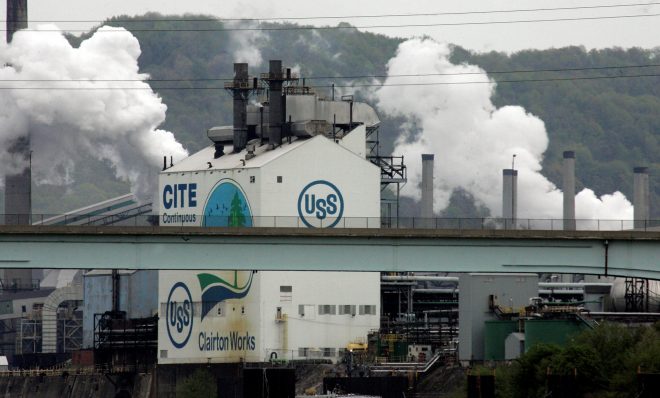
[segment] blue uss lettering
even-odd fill
[[[325,219],[328,215],[332,216],[336,214],[338,209],[337,204],[338,199],[337,195],[333,193],[329,194],[326,198],[316,198],[316,194],[308,194],[310,193],[304,195],[305,209],[306,214],[315,214],[316,218],[321,220]]]
[[[191,312],[191,305],[190,301],[186,300],[183,303],[171,302],[169,308],[168,319],[171,327],[175,327],[177,332],[177,333],[181,333],[185,327],[186,327],[190,324]]]

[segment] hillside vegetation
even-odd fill
[[[639,380],[641,374],[648,376],[648,380],[660,371],[660,324],[635,328],[614,324],[603,323],[595,329],[584,332],[571,339],[565,347],[541,344],[534,346],[520,358],[509,365],[498,366],[495,370],[496,378],[496,396],[503,398],[518,398],[547,397],[548,374],[563,378],[570,389],[575,389],[575,396],[586,397],[642,397],[643,387]]]
[[[657,177],[660,173],[660,67],[627,70],[611,69],[592,71],[517,73],[495,73],[490,76],[499,82],[493,101],[498,105],[520,105],[544,120],[549,134],[550,145],[543,163],[543,173],[555,183],[560,183],[561,152],[573,148],[577,153],[578,190],[586,184],[600,194],[621,190],[632,199],[632,167],[643,165],[651,167],[652,216],[660,219],[660,186]],[[247,44],[236,39],[236,33],[229,31],[195,32],[143,31],[147,29],[222,29],[221,22],[174,22],[165,20],[182,17],[148,14],[134,18],[121,17],[108,21],[108,25],[123,26],[134,33],[141,45],[140,68],[154,79],[207,79],[232,77],[235,53]],[[386,71],[386,64],[402,40],[350,29],[273,30],[266,33],[247,32],[250,42],[260,49],[264,63],[257,68],[251,67],[251,74],[267,70],[267,59],[276,58],[300,69],[301,75],[310,78],[327,76],[383,75]],[[161,127],[174,133],[189,151],[193,152],[208,144],[205,130],[214,125],[231,124],[231,98],[222,88],[222,81],[191,82],[153,82],[152,86],[168,106],[167,120]],[[479,54],[455,46],[452,61],[475,64],[490,72],[593,67],[660,64],[660,49],[610,49],[591,51],[576,47],[537,51],[523,51],[510,55],[494,52]],[[90,162],[92,170],[98,171],[103,178],[94,178],[95,173],[77,171],[74,185],[66,188],[47,186],[35,187],[35,212],[58,212],[92,202],[103,196],[109,197],[128,187],[123,183],[110,183],[108,165]],[[652,77],[516,83],[503,82],[510,80],[600,76],[610,74],[656,74]],[[381,136],[383,152],[391,151],[400,121],[382,114]],[[464,205],[446,214],[469,216],[480,209],[471,205]],[[330,83],[333,78],[309,81],[323,85]],[[75,45],[80,38],[69,37]],[[186,15],[186,19],[205,18]],[[152,22],[137,22],[148,18]],[[201,86],[204,90],[191,90]]]

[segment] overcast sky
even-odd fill
[[[426,24],[548,19],[651,14],[660,14],[660,2],[637,0],[465,0],[450,2],[431,0],[289,0],[281,1],[263,0],[241,1],[213,0],[29,0],[29,20],[99,20],[122,14],[133,15],[153,11],[165,14],[200,13],[223,17],[243,17],[254,18],[332,16],[454,12],[632,4],[643,3],[641,6],[599,9],[556,11],[545,11],[416,17],[343,19],[356,26],[378,25]],[[448,26],[377,28],[364,29],[393,36],[407,37],[427,34],[437,39],[480,51],[513,51],[529,48],[543,48],[582,45],[588,48],[621,47],[639,47],[650,48],[660,46],[660,16],[630,18],[581,21]],[[61,28],[89,29],[91,23],[57,23]],[[342,19],[297,21],[317,25],[336,25]],[[5,20],[5,7],[1,7],[0,16]]]

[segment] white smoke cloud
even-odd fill
[[[396,56],[388,62],[388,76],[384,84],[409,83],[445,82],[453,84],[434,85],[384,86],[374,91],[372,95],[381,111],[394,116],[405,116],[407,120],[402,127],[402,132],[395,144],[394,153],[406,155],[409,182],[402,190],[402,195],[420,199],[421,165],[420,154],[435,153],[434,212],[439,212],[447,206],[452,192],[461,187],[474,196],[478,202],[488,207],[494,216],[502,215],[502,169],[511,167],[512,155],[516,154],[515,167],[518,171],[518,213],[520,218],[562,218],[562,192],[541,174],[543,155],[548,146],[548,138],[543,121],[518,106],[495,107],[491,101],[496,85],[480,67],[466,64],[456,65],[449,61],[450,49],[447,45],[428,39],[412,39],[400,44]],[[631,219],[633,215],[631,203],[619,192],[599,198],[590,190],[585,189],[576,196],[576,218]],[[403,74],[463,74],[436,77],[398,78],[392,75]],[[474,81],[486,82],[482,84],[459,84]]]
[[[10,45],[0,45],[0,80],[3,80],[0,101],[0,174],[14,172],[26,166],[10,155],[6,147],[18,137],[30,134],[33,154],[33,176],[38,183],[70,184],[70,174],[84,153],[113,164],[117,177],[130,182],[134,193],[143,198],[149,197],[152,189],[148,171],[160,166],[164,154],[179,160],[187,155],[186,150],[175,139],[172,133],[157,128],[165,120],[166,106],[145,81],[149,76],[139,73],[138,58],[141,52],[138,40],[122,28],[102,27],[102,31],[116,30],[112,33],[99,33],[82,42],[79,48],[73,48],[59,32],[18,32]],[[42,30],[55,30],[55,26],[42,26]],[[98,80],[125,80],[103,82]]]
[[[252,66],[256,67],[261,65],[263,61],[262,54],[260,49],[266,45],[269,40],[269,36],[258,30],[232,30],[230,34],[231,45],[234,62],[244,62]],[[234,29],[245,29],[254,28],[259,25],[255,22],[233,21],[225,22],[227,28]]]

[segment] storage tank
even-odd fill
[[[606,306],[606,310],[611,311],[621,312],[626,310],[626,306],[625,293],[626,293],[625,278],[615,278],[612,282],[613,284],[611,292],[609,306]],[[648,311],[651,312],[660,312],[660,281],[652,280],[648,280],[648,288],[650,292],[649,306]]]

